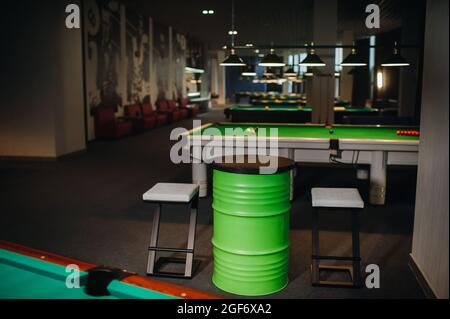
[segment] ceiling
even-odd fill
[[[238,34],[236,38],[236,45],[243,45],[250,43],[257,45],[301,45],[311,41],[312,33],[314,0],[278,0],[274,1],[250,0],[235,0],[235,23]],[[231,0],[167,0],[163,1],[141,0],[124,0],[128,7],[135,5],[135,9],[152,17],[156,21],[173,27],[177,30],[197,40],[209,45],[210,49],[218,49],[231,42],[227,31],[231,29]],[[343,30],[353,30],[356,37],[363,37],[375,33],[384,32],[400,27],[402,23],[402,13],[405,8],[415,8],[415,3],[424,3],[424,0],[338,0],[338,26],[337,35],[339,40]],[[373,2],[380,6],[381,20],[381,28],[369,30],[365,27],[365,6]],[[212,15],[203,15],[201,10],[211,9],[216,12]],[[271,3],[277,6],[272,8]]]

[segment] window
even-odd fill
[[[342,67],[340,64],[342,63],[343,59],[343,48],[335,48],[335,97],[339,97],[340,95],[340,78],[341,80],[340,74],[342,71]]]
[[[375,75],[376,77],[375,70],[375,48],[371,47],[370,47],[369,52],[369,64],[370,80],[371,83],[370,88],[370,98],[372,99],[374,98],[374,94],[375,80],[376,82]],[[370,46],[376,46],[376,37],[374,36],[370,36],[369,43],[370,41]]]

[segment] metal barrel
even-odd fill
[[[288,283],[289,222],[290,202],[290,170],[270,175],[250,174],[243,174],[219,170],[215,168],[213,172],[213,201],[214,219],[213,250],[214,262],[213,283],[219,288],[225,291],[240,295],[251,296],[266,295],[282,290]]]

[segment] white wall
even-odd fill
[[[54,104],[55,110],[55,121],[56,155],[59,156],[82,150],[86,148],[84,109],[83,78],[83,60],[81,29],[68,29],[64,27],[65,15],[61,14],[66,6],[63,0],[61,6],[54,6],[58,9],[55,13],[57,21],[58,39],[57,43],[59,51],[58,59],[56,62],[59,76],[56,90],[59,94],[58,100],[62,102]],[[66,3],[78,3],[81,1],[72,1]]]
[[[42,1],[23,1],[19,4],[15,4],[8,10],[2,10],[2,20],[1,37],[4,42],[2,49],[2,60],[0,108],[0,156],[29,157],[54,157],[85,149],[83,107],[81,40],[80,30],[67,30],[64,25],[65,17],[65,5],[69,3],[77,3],[77,1],[61,1],[56,3],[48,0]]]
[[[421,121],[421,137],[419,153],[419,160],[413,243],[411,256],[422,273],[428,284],[438,298],[449,298],[449,280],[448,276],[449,268],[449,176],[449,111],[449,73],[448,4],[447,0],[427,1],[424,66],[423,75],[423,87]]]

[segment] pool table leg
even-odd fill
[[[207,164],[203,163],[192,163],[192,180],[193,184],[195,184],[199,185],[199,197],[206,197],[207,195],[208,190],[207,179]]]
[[[375,205],[385,205],[386,187],[387,165],[387,152],[383,151],[372,151],[372,155],[370,173],[370,196],[369,203]]]

